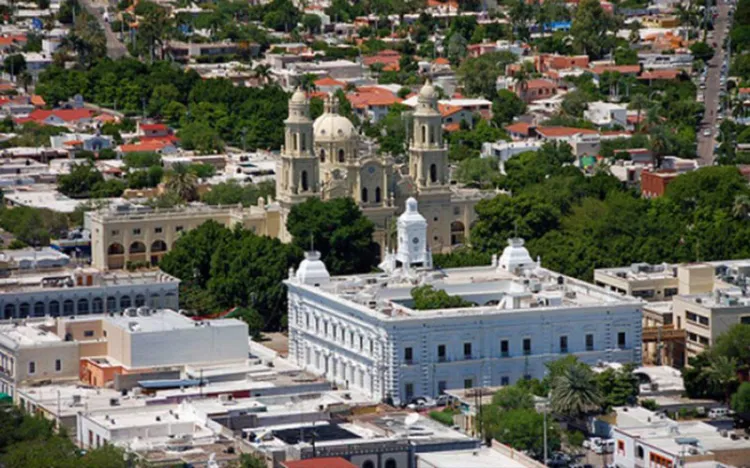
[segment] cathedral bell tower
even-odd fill
[[[449,190],[448,157],[448,152],[443,140],[442,117],[438,108],[438,100],[436,90],[428,80],[419,92],[417,105],[413,117],[413,129],[409,153],[409,170],[419,193]]]
[[[303,202],[310,197],[318,197],[320,193],[319,170],[319,163],[314,154],[313,145],[313,125],[309,112],[309,102],[304,92],[298,88],[292,96],[289,102],[289,115],[285,122],[285,143],[281,150],[280,161],[277,166],[276,190],[277,198],[281,206],[282,240],[289,241],[290,237],[286,230],[286,219],[292,206]]]

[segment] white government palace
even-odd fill
[[[398,218],[398,250],[387,253],[381,267],[384,272],[331,278],[318,253],[311,251],[287,280],[289,304],[289,354],[293,362],[342,386],[354,387],[376,398],[392,398],[397,405],[417,396],[436,396],[446,389],[506,385],[523,378],[543,378],[546,363],[572,353],[590,365],[602,361],[626,363],[641,361],[641,311],[643,301],[547,270],[531,258],[521,239],[512,238],[500,257],[495,256],[491,265],[443,270],[432,268],[428,237],[429,222],[418,212],[418,202],[412,197],[406,203],[406,211]],[[413,308],[412,287],[430,285],[471,302],[475,306],[437,310],[417,310]]]
[[[145,262],[156,264],[181,234],[211,219],[228,226],[238,224],[259,234],[291,242],[291,237],[286,228],[286,220],[293,206],[311,198],[330,199],[350,196],[375,225],[374,239],[385,252],[390,225],[408,197],[418,198],[428,222],[428,242],[432,251],[447,252],[457,245],[463,244],[476,217],[474,207],[481,199],[494,196],[495,192],[466,188],[452,184],[450,179],[447,146],[443,140],[442,118],[438,108],[436,89],[428,81],[419,92],[418,103],[413,114],[408,161],[398,165],[393,155],[378,154],[363,139],[350,120],[339,114],[336,99],[331,96],[326,100],[324,113],[313,121],[310,117],[309,99],[298,89],[289,100],[289,115],[285,122],[285,142],[281,150],[276,172],[276,201],[260,199],[257,206],[246,207],[238,206],[191,206],[165,210],[153,210],[143,207],[135,209],[124,206],[86,213],[86,226],[92,233],[92,266],[102,269],[121,269],[130,262]]]

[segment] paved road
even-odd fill
[[[727,56],[726,51],[721,47],[728,33],[728,28],[731,24],[728,14],[730,5],[722,0],[718,0],[719,13],[714,25],[714,37],[706,42],[716,42],[716,52],[709,64],[706,80],[706,88],[704,92],[705,114],[699,130],[698,141],[698,154],[701,165],[712,165],[714,156],[714,145],[717,137],[716,133],[717,115],[719,107],[721,86],[720,81],[722,64]],[[702,135],[705,129],[710,129],[712,135],[708,136]]]
[[[104,32],[106,39],[107,54],[110,58],[115,59],[121,58],[129,55],[127,49],[119,39],[117,35],[112,31],[109,23],[105,21],[102,12],[104,7],[108,5],[107,1],[97,0],[80,0],[80,4],[92,15],[94,16]],[[111,7],[110,10],[115,11]]]

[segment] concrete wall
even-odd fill
[[[138,386],[138,381],[142,380],[179,379],[182,373],[178,370],[169,370],[167,371],[146,372],[133,374],[119,374],[114,377],[114,389],[119,391],[124,390],[130,390]]]
[[[54,345],[20,348],[16,358],[16,382],[63,379],[74,378],[78,376],[78,370],[79,354],[77,344],[73,342],[61,342]],[[56,363],[59,359],[61,366],[61,371],[56,371]],[[34,362],[35,371],[31,374],[29,365]]]

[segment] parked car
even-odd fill
[[[714,419],[724,418],[729,416],[731,411],[727,408],[723,407],[716,407],[718,408],[713,408],[709,410],[708,415],[709,418]]]
[[[407,406],[408,408],[417,410],[431,408],[438,406],[435,400],[431,398],[424,396],[419,397],[414,397],[411,401]]]
[[[602,439],[599,437],[591,437],[583,442],[583,447],[592,450],[597,446],[601,444]]]
[[[439,406],[447,406],[453,403],[454,403],[455,399],[453,396],[444,394],[439,396],[438,396],[436,400],[436,405]]]
[[[614,453],[615,443],[614,439],[603,439],[599,445],[594,448],[594,452],[598,454],[603,454]]]

